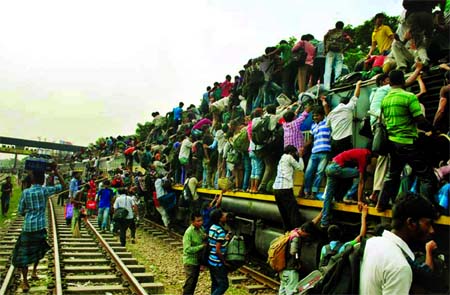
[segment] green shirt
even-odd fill
[[[280,57],[283,63],[284,68],[285,67],[290,63],[292,54],[292,48],[290,45],[286,44],[280,44],[276,46],[279,50],[280,52]]]
[[[205,241],[206,235],[203,228],[197,229],[191,224],[187,229],[184,234],[183,239],[183,264],[188,265],[199,265],[199,253],[204,247],[203,242]]]
[[[389,140],[397,143],[406,144],[413,144],[414,140],[418,137],[418,131],[414,119],[422,114],[419,102],[415,95],[400,88],[392,88],[383,100],[381,105],[383,112],[383,118],[388,132]]]

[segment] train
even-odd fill
[[[225,211],[234,213],[236,225],[240,233],[243,234],[248,245],[247,249],[263,258],[267,255],[267,251],[273,239],[283,234],[281,218],[273,195],[265,194],[226,191],[223,195],[222,207]],[[369,108],[369,98],[371,91],[376,87],[374,79],[363,82],[359,99],[354,114],[353,131],[353,143],[355,147],[367,147],[369,139],[358,134],[363,119]],[[427,120],[432,121],[437,108],[439,99],[439,91],[444,82],[443,74],[437,69],[431,69],[423,78],[427,88],[427,93],[421,97],[421,102],[425,107]],[[343,203],[335,203],[333,209],[336,222],[342,227],[345,237],[350,240],[358,235],[360,226],[360,214],[356,205],[347,205]],[[302,271],[304,275],[317,268],[322,245],[326,243],[326,234],[322,233],[323,238],[306,241],[302,247],[301,257],[302,263]],[[450,216],[441,216],[435,225],[435,240],[439,246],[439,251],[448,267],[450,231]],[[297,198],[301,215],[306,220],[311,220],[320,213],[323,201]],[[388,210],[382,213],[377,212],[374,207],[370,207],[368,214],[369,233],[378,224],[389,224],[392,211]],[[349,97],[353,95],[354,85],[349,84],[333,89],[328,94],[327,99],[332,106],[337,105],[342,97]],[[126,162],[123,155],[100,158],[98,165],[98,169],[105,173],[114,170]],[[202,200],[210,200],[222,191],[218,190],[199,188],[197,192]],[[175,218],[178,223],[186,226],[189,220],[187,208],[180,207],[176,213]],[[85,171],[89,160],[71,164],[61,164],[61,170],[81,170]],[[299,195],[303,181],[303,172],[295,173],[294,184],[294,195]],[[172,188],[180,195],[184,187],[179,185]],[[158,214],[156,210],[150,210],[149,214],[157,219]],[[371,186],[370,176],[365,187],[370,190]],[[418,86],[412,86],[412,92],[416,91]],[[310,92],[315,93],[318,89],[314,89]]]

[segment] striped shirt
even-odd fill
[[[209,265],[213,266],[218,267],[223,265],[223,263],[219,258],[216,253],[216,245],[217,243],[221,243],[221,247],[220,249],[221,253],[225,256],[227,248],[227,244],[225,239],[226,235],[226,233],[224,229],[220,225],[214,224],[210,227],[209,232],[209,240],[208,238],[210,249],[210,254],[208,260]]]
[[[386,97],[382,101],[383,118],[388,132],[389,140],[397,143],[406,144],[413,144],[414,140],[418,137],[418,131],[414,119],[422,114],[421,108],[417,97],[412,93],[399,88],[395,88],[390,90]]]
[[[305,111],[296,119],[290,122],[287,122],[283,123],[284,137],[284,147],[291,145],[296,146],[298,152],[304,145],[303,135],[300,129],[300,126],[303,122],[308,116],[309,113]]]
[[[22,192],[21,198],[19,202],[18,213],[25,217],[22,229],[25,232],[30,232],[39,231],[46,228],[46,209],[48,197],[62,190],[62,185],[50,186],[42,187],[41,185],[35,184],[30,187]]]
[[[314,139],[313,144],[312,153],[329,152],[331,151],[331,131],[329,127],[327,126],[326,117],[325,119],[318,123],[313,123],[312,127],[311,128],[311,132]]]
[[[294,169],[302,171],[304,168],[304,164],[302,158],[299,158],[298,163],[291,154],[283,154],[278,164],[277,170],[277,174],[273,185],[273,189],[289,189],[293,188],[293,179]]]

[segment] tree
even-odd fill
[[[148,135],[151,131],[153,129],[154,125],[152,122],[146,122],[143,124],[139,123],[138,122],[136,131],[136,136],[140,142],[142,142],[146,140],[148,136]]]
[[[371,44],[371,38],[374,27],[374,18],[366,21],[361,25],[355,27],[348,25],[343,29],[353,38],[353,43],[345,53],[344,56],[344,63],[352,70],[357,62],[365,57],[369,51]],[[397,29],[398,25],[398,16],[389,16],[385,15],[384,24],[389,26],[394,33]],[[374,54],[377,54],[379,52],[375,50]]]

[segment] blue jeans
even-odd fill
[[[243,179],[242,188],[244,191],[249,188],[249,180],[251,172],[251,164],[250,159],[248,153],[244,153],[242,157],[243,163],[243,171],[244,169]]]
[[[263,162],[261,158],[259,158],[253,151],[249,153],[249,155],[251,162],[251,174],[250,178],[253,179],[261,179],[261,177],[263,173]]]
[[[203,167],[202,182],[202,188],[207,188],[208,184],[208,175],[209,163],[208,163],[205,161],[202,162]]]
[[[311,154],[306,170],[305,175],[305,181],[304,192],[307,193],[311,192],[316,193],[320,190],[319,189],[325,170],[327,162],[328,157],[328,153],[324,152],[319,153],[315,153]]]
[[[264,107],[275,102],[276,97],[282,93],[282,89],[279,85],[272,81],[266,81],[264,85],[263,86],[263,105]]]
[[[321,224],[325,226],[329,225],[331,219],[330,215],[330,211],[332,206],[332,200],[336,193],[337,189],[340,185],[341,179],[352,178],[354,179],[353,185],[347,193],[345,198],[351,198],[356,194],[358,185],[359,176],[359,172],[357,168],[343,167],[339,166],[336,162],[332,162],[326,167],[325,172],[327,177],[326,192],[324,199],[323,209],[322,214]]]
[[[324,86],[326,89],[330,89],[331,83],[333,82],[341,75],[343,63],[343,54],[341,53],[329,51],[326,55],[325,67],[324,80]],[[333,79],[331,79],[331,75],[334,68],[334,75]]]
[[[228,272],[225,266],[209,266],[210,271],[211,283],[211,295],[221,295],[225,293],[229,286],[228,277]]]
[[[108,207],[104,207],[106,208],[99,208],[98,215],[98,226],[99,226],[101,230],[107,230],[108,228],[109,218],[109,214],[110,208]]]

